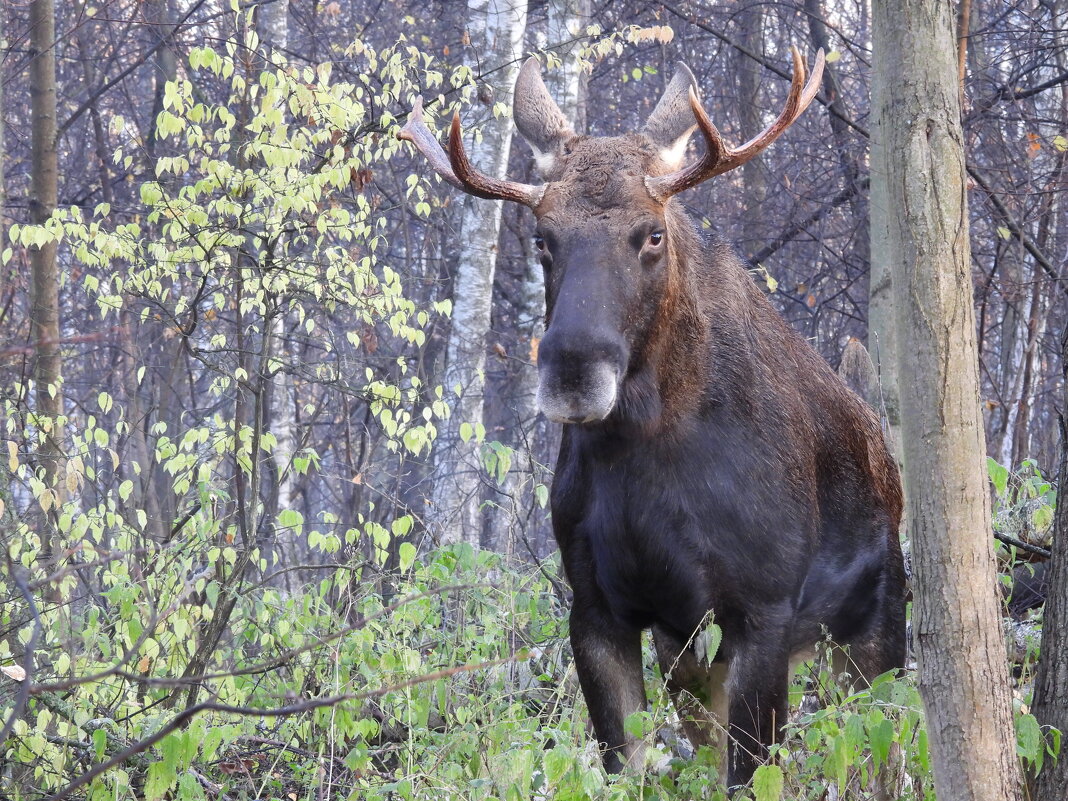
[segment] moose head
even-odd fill
[[[692,71],[682,63],[641,132],[615,137],[589,137],[576,134],[544,86],[537,60],[530,57],[521,69],[515,90],[514,117],[517,128],[532,148],[544,184],[533,185],[492,178],[473,169],[464,149],[458,113],[452,119],[447,155],[424,124],[421,97],[400,136],[414,143],[444,179],[473,196],[519,202],[533,209],[537,220],[534,240],[545,271],[547,330],[539,348],[539,405],[548,418],[563,423],[596,423],[612,415],[654,427],[661,413],[662,388],[669,360],[666,353],[651,353],[661,340],[651,335],[655,328],[669,327],[687,313],[687,250],[694,249],[692,224],[671,200],[676,194],[747,162],[776,140],[813,100],[820,84],[824,60],[822,49],[808,78],[800,53],[793,47],[794,74],[788,97],[779,117],[754,138],[737,148],[728,147],[702,107]],[[693,129],[700,129],[706,147],[703,156],[689,165],[682,164]]]

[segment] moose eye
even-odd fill
[[[539,235],[534,235],[534,244],[538,251],[544,252],[546,246],[545,241],[543,237]]]
[[[662,243],[664,236],[663,231],[655,231],[649,235],[648,242],[650,246],[657,247]]]

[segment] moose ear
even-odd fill
[[[676,169],[681,165],[689,138],[696,127],[697,122],[689,102],[689,93],[692,88],[696,93],[697,87],[694,75],[684,63],[679,62],[674,76],[642,130],[660,151],[662,160],[672,169]]]
[[[533,149],[538,170],[544,176],[550,173],[566,142],[575,136],[573,129],[551,97],[541,77],[539,62],[532,56],[524,64],[520,71],[514,92],[513,113],[516,126],[520,133]]]

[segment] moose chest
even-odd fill
[[[747,455],[717,453],[705,440],[685,444],[643,443],[639,446],[590,437],[576,432],[562,447],[553,493],[554,527],[577,602],[600,607],[607,617],[631,627],[665,626],[687,639],[710,611],[724,618],[752,605],[754,600],[780,601],[796,590],[801,559],[785,552],[793,538],[781,536],[784,524],[777,519],[783,504],[754,504],[752,485],[761,481]]]

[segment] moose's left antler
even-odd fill
[[[545,185],[538,186],[494,178],[481,173],[472,166],[463,147],[459,114],[454,114],[450,129],[447,154],[424,123],[422,97],[417,97],[406,124],[398,134],[399,138],[412,142],[444,179],[461,190],[481,198],[509,200],[533,207],[539,203],[545,191]]]
[[[823,49],[818,51],[812,72],[806,83],[806,68],[798,49],[792,46],[793,76],[788,98],[779,117],[760,133],[738,148],[730,148],[723,141],[721,135],[704,110],[693,87],[689,91],[690,106],[706,141],[706,151],[702,158],[686,167],[666,175],[645,178],[650,194],[662,201],[710,178],[738,167],[757,155],[779,137],[811,103],[819,91],[825,61]]]

